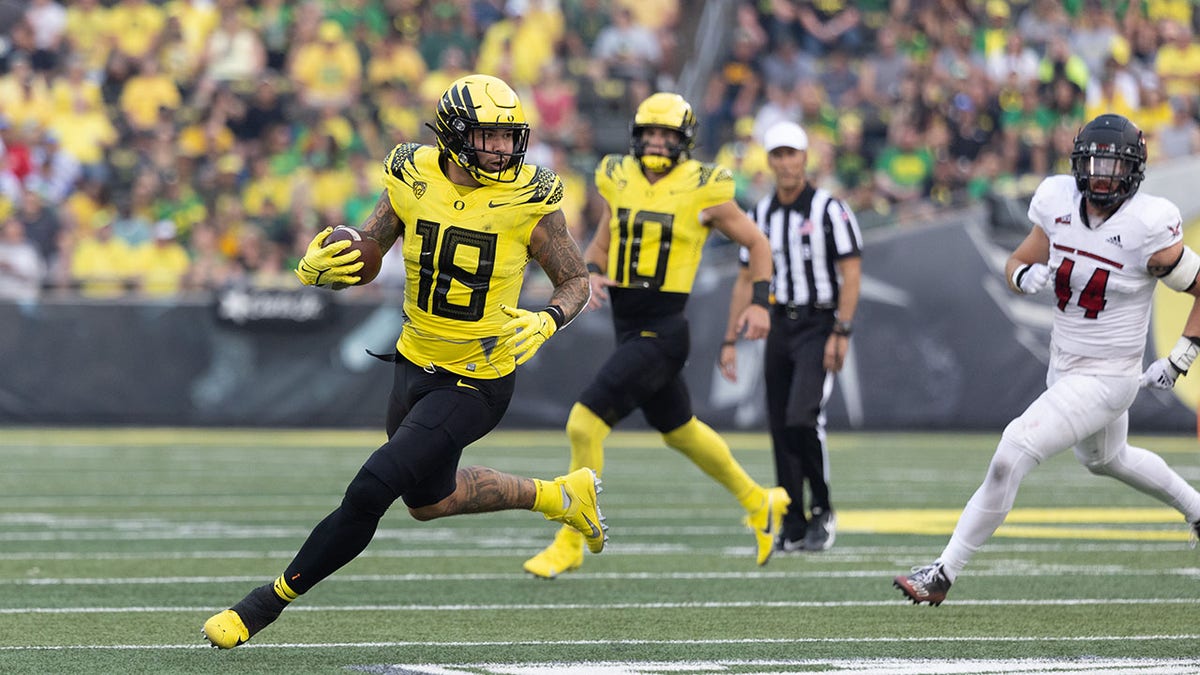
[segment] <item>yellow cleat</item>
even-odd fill
[[[231,608],[223,611],[209,618],[203,626],[203,635],[215,648],[231,649],[245,642],[278,618],[287,604],[274,590],[276,583],[283,584],[282,579],[253,589],[249,594]],[[283,588],[291,593],[285,584]]]
[[[238,614],[230,608],[213,616],[206,621],[203,627],[203,633],[206,639],[215,647],[222,649],[231,649],[247,641],[250,636],[249,631]]]
[[[744,523],[754,532],[756,543],[756,561],[759,566],[765,565],[769,560],[774,548],[774,542],[781,529],[783,517],[787,513],[791,500],[784,488],[780,487],[775,487],[767,490],[762,504],[746,516]]]
[[[581,532],[591,553],[601,553],[607,540],[605,519],[599,509],[597,495],[602,492],[601,481],[592,469],[586,467],[556,478],[554,484],[564,493],[564,510],[557,515],[545,514],[546,519],[564,523]]]
[[[527,560],[523,565],[524,570],[537,577],[548,579],[556,578],[560,574],[579,568],[583,562],[583,551],[584,537],[580,532],[569,526],[564,526],[558,531],[552,544],[536,555]]]

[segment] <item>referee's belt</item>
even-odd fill
[[[797,304],[791,303],[783,304],[777,303],[772,306],[775,313],[781,314],[785,315],[788,319],[795,320],[803,317],[835,311],[836,307],[835,303],[819,303]]]

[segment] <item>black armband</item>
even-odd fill
[[[586,263],[586,268],[589,274],[599,274],[603,275],[603,272],[599,265],[593,262]]]
[[[770,305],[770,281],[753,281],[752,288],[751,304],[757,305],[769,309]]]
[[[556,330],[561,329],[565,322],[565,315],[561,308],[555,305],[548,305],[542,310],[550,315],[554,321],[556,326]]]

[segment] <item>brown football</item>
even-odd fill
[[[363,262],[363,267],[355,274],[361,278],[357,285],[364,285],[372,281],[380,271],[382,260],[382,251],[377,241],[369,237],[359,230],[352,227],[343,225],[335,228],[325,239],[324,246],[342,240],[348,240],[353,243],[343,253],[356,249],[362,253],[358,261]]]

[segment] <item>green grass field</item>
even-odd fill
[[[1091,476],[1066,452],[1028,476],[1010,519],[957,582],[945,605],[913,607],[890,586],[892,577],[939,554],[961,509],[983,475],[996,435],[833,434],[831,440],[838,541],[828,553],[781,555],[757,569],[736,501],[650,433],[615,433],[609,440],[601,505],[611,526],[609,547],[574,573],[549,582],[527,577],[519,565],[549,541],[556,525],[525,511],[416,522],[395,506],[365,554],[306,595],[252,642],[229,652],[208,648],[199,634],[204,619],[280,573],[314,524],[335,507],[348,480],[383,436],[374,432],[2,429],[0,438],[0,673],[656,673],[1200,673],[1200,550],[1188,550],[1186,526],[1179,514],[1115,481]],[[465,461],[541,478],[564,473],[568,457],[562,432],[496,433],[468,449]],[[1200,484],[1200,453],[1193,437],[1140,437],[1133,442],[1159,452],[1193,484]],[[760,434],[730,434],[728,438],[749,472],[764,483],[773,479],[768,440]]]

